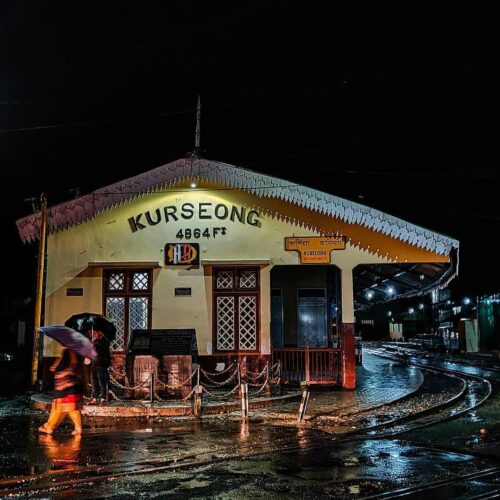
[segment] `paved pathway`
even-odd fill
[[[356,413],[377,406],[392,402],[416,391],[423,382],[423,375],[418,368],[402,365],[386,359],[382,359],[366,353],[363,358],[363,365],[357,367],[357,388],[352,391],[348,391],[319,388],[312,388],[306,415],[310,418],[322,415],[340,415]],[[272,408],[259,411],[259,415],[271,418],[286,419],[297,418],[298,403],[291,403],[277,408]]]
[[[306,415],[306,419],[311,419],[326,415],[340,417],[353,414],[397,400],[417,390],[423,382],[423,376],[418,368],[403,365],[390,360],[384,359],[365,353],[363,359],[363,364],[357,367],[357,386],[355,390],[347,391],[337,388],[312,387]],[[156,403],[152,406],[139,403],[126,403],[114,402],[105,407],[84,406],[85,417],[135,417],[147,415],[160,417],[177,416],[189,416],[193,413],[191,403],[180,404],[176,402],[166,403]],[[250,417],[292,421],[296,420],[299,406],[297,399],[298,391],[285,392],[283,396],[270,398],[263,397],[252,401],[250,407]],[[215,414],[228,413],[235,417],[240,417],[239,400],[234,398],[227,402],[213,402],[205,406],[204,414],[207,418],[209,413]],[[33,399],[39,401],[38,409],[49,409],[51,400],[48,394],[36,395]]]

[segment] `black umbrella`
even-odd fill
[[[116,332],[116,328],[113,322],[100,314],[94,313],[81,313],[72,316],[65,322],[65,326],[81,332],[87,332],[93,330],[100,330],[111,343],[115,338]]]

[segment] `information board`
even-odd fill
[[[155,329],[153,330],[133,330],[129,343],[128,352],[132,354],[151,355],[197,355],[196,334],[195,329]]]
[[[346,241],[345,236],[325,236],[323,237],[285,237],[285,250],[290,251],[297,251],[300,256],[300,264],[330,264],[331,260],[331,250],[344,250],[346,247]]]

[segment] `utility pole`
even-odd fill
[[[201,100],[200,95],[198,95],[197,106],[196,120],[195,143],[195,147],[194,152],[197,157],[199,157],[201,153],[200,144],[201,115]]]
[[[42,307],[45,267],[46,241],[47,211],[47,200],[45,194],[42,194],[40,198],[41,202],[40,221],[39,246],[36,289],[35,304],[34,330],[33,341],[32,368],[31,380],[32,386],[36,383],[38,379],[39,340],[40,336],[39,328],[41,325]]]

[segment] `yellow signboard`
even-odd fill
[[[285,250],[295,251],[299,252],[301,264],[328,264],[331,262],[330,257],[331,250],[344,250],[346,245],[345,236],[326,236],[324,237],[285,237]]]

